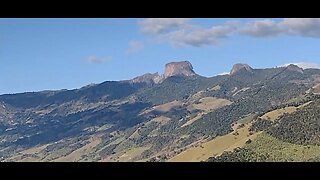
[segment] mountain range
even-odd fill
[[[283,67],[255,69],[246,64],[241,63],[233,65],[229,74],[208,77],[204,77],[194,72],[192,64],[187,61],[166,63],[164,74],[154,73],[148,73],[130,80],[120,81],[108,81],[98,84],[92,84],[78,89],[51,91],[30,92],[0,95],[0,161],[89,161],[112,162],[132,161],[153,162],[163,161],[167,162],[184,161],[198,162],[203,161],[212,162],[247,161],[251,162],[264,161],[320,161],[320,69],[303,69],[293,64]]]

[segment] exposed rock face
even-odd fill
[[[190,62],[188,61],[182,61],[180,62],[172,62],[165,65],[164,79],[165,78],[172,76],[191,76],[196,75]]]
[[[145,83],[150,84],[157,83],[159,78],[160,78],[159,74],[158,73],[150,74],[152,73],[147,73],[141,76],[139,76],[129,81],[132,83]]]
[[[253,69],[247,64],[237,63],[239,64],[234,64],[232,70],[230,71],[230,75],[232,75],[241,70],[241,69],[245,69],[247,71],[252,73],[253,71]]]
[[[155,84],[160,83],[167,78],[173,76],[192,76],[197,74],[193,71],[193,69],[192,64],[188,61],[181,61],[179,62],[172,62],[165,65],[165,69],[164,74],[160,75],[158,73],[150,74],[152,73],[147,73],[141,76],[136,77],[133,79],[128,81],[131,83],[140,83]]]
[[[291,64],[287,66],[286,69],[292,71],[297,71],[295,72],[303,73],[303,69],[296,65],[292,64]]]

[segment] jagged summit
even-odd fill
[[[160,79],[161,78],[159,74],[157,73],[146,73],[146,74],[136,77],[133,79],[129,81],[132,83],[145,83],[150,84],[157,83]]]
[[[129,80],[129,82],[134,83],[139,83],[156,84],[161,82],[165,79],[169,77],[176,76],[192,76],[197,74],[193,71],[193,67],[192,64],[188,61],[181,61],[179,62],[171,62],[166,64],[165,67],[164,74],[160,75],[157,73],[147,73],[141,76],[136,77],[131,80]]]
[[[172,62],[165,65],[165,70],[164,75],[165,79],[166,77],[175,76],[191,76],[196,75],[196,74],[193,70],[192,64],[188,61],[182,61],[178,62]]]
[[[251,70],[253,70],[248,64],[240,63],[236,63],[238,64],[234,64],[232,70],[230,71],[230,75],[232,75],[241,70],[242,69],[244,69],[249,72],[254,72]]]

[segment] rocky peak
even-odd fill
[[[129,81],[132,83],[145,83],[150,84],[157,83],[160,78],[159,74],[157,73],[151,74],[153,73],[147,73],[141,76],[139,76]]]
[[[165,79],[166,77],[175,76],[191,76],[196,75],[194,71],[193,70],[192,64],[188,61],[182,61],[178,62],[172,62],[165,65],[165,70],[164,75]]]
[[[254,72],[251,70],[253,70],[248,64],[238,63],[236,64],[234,64],[232,70],[230,71],[230,75],[232,75],[241,70],[242,69],[244,69],[249,72]]]
[[[291,64],[287,66],[286,69],[292,71],[297,71],[295,72],[303,73],[303,69],[296,65],[292,64]]]
[[[193,69],[192,64],[188,61],[181,61],[179,62],[174,62],[168,63],[165,65],[165,69],[164,74],[160,75],[157,73],[151,74],[153,73],[147,73],[141,76],[136,77],[133,79],[128,81],[131,83],[140,83],[155,84],[160,83],[167,78],[173,76],[192,76],[197,74],[193,71]]]

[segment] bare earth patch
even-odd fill
[[[189,105],[196,109],[205,111],[209,111],[220,108],[221,107],[229,105],[233,102],[230,101],[225,99],[221,99],[213,97],[204,97],[199,100],[199,103]]]
[[[152,107],[152,108],[146,110],[139,114],[140,115],[146,114],[153,111],[166,112],[167,112],[174,108],[178,107],[182,105],[182,102],[175,100],[174,101],[167,103]]]

